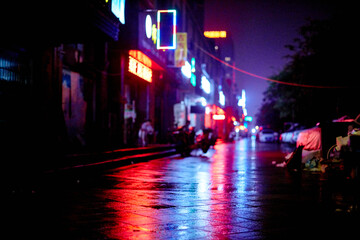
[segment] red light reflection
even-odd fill
[[[125,169],[125,172],[120,171],[108,176],[110,177],[114,177],[118,183],[111,189],[109,189],[104,193],[107,200],[107,206],[113,213],[110,226],[107,226],[106,235],[111,239],[137,238],[140,239],[154,239],[153,233],[157,232],[153,229],[160,221],[155,217],[158,216],[158,208],[160,191],[153,191],[159,187],[158,180],[152,171],[135,168],[133,169]]]

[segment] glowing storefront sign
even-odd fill
[[[177,45],[174,56],[175,58],[175,64],[174,62],[175,67],[180,67],[184,66],[185,62],[187,58],[187,33],[185,32],[179,32],[177,33],[176,34],[176,45]]]
[[[219,102],[223,107],[225,104],[225,96],[222,90],[220,91],[219,92]]]
[[[157,49],[176,49],[176,10],[158,10],[157,13]]]
[[[129,69],[128,67],[129,72],[149,82],[152,82],[152,68],[151,70],[152,62],[150,58],[149,58],[139,50],[130,50],[129,53]]]
[[[200,100],[201,105],[205,107],[207,105],[207,101],[204,97],[200,97],[199,102]]]
[[[227,32],[225,31],[205,31],[204,34],[205,37],[210,38],[226,38],[227,36]]]
[[[153,24],[152,27],[152,40],[155,45],[156,45],[157,41],[157,29],[155,24]]]
[[[189,62],[187,61],[186,60],[184,66],[181,67],[181,71],[182,73],[185,77],[190,79],[191,77],[192,72],[191,71],[191,66]]]
[[[125,24],[125,0],[112,0],[111,3],[111,10],[116,17],[119,18],[120,22],[123,24]],[[106,2],[108,2],[107,0]]]
[[[201,78],[201,87],[204,91],[205,93],[210,94],[211,90],[211,86],[209,80],[203,75]]]
[[[145,19],[145,30],[146,36],[147,38],[151,38],[152,36],[152,20],[150,15],[147,15]]]
[[[245,116],[244,121],[252,122],[253,121],[253,117],[251,116]]]
[[[129,55],[141,62],[145,65],[150,68],[152,67],[152,60],[147,56],[145,54],[138,50],[129,50]]]
[[[244,88],[242,91],[242,95],[239,99],[238,102],[238,106],[242,107],[243,113],[246,117],[247,113],[246,104],[246,94]]]
[[[192,58],[191,61],[191,75],[190,82],[194,88],[196,85],[196,78],[195,71],[196,73],[195,64],[195,58]]]
[[[186,60],[184,66],[181,67],[181,71],[182,73],[185,77],[190,79],[190,81],[191,85],[195,87],[196,85],[195,65],[195,58],[192,58],[191,60],[191,64],[187,61]]]
[[[213,115],[213,120],[224,120],[225,119],[225,115]]]
[[[214,110],[213,108],[214,113],[212,117],[214,121],[215,120],[223,120],[227,117],[225,117],[225,113],[223,109],[219,108],[218,106],[214,106]]]

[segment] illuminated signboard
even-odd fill
[[[152,82],[152,68],[151,70],[152,62],[150,58],[149,58],[139,50],[130,50],[129,53],[129,64],[128,71],[133,74],[149,82]]]
[[[220,108],[216,106],[214,107],[217,108],[212,111],[216,110],[215,111],[215,112],[212,117],[214,121],[215,120],[224,120],[226,116],[225,115],[224,109],[223,111],[221,108]]]
[[[157,39],[157,29],[156,24],[153,23],[152,15],[151,14],[147,14],[145,18],[145,32],[146,38],[151,40],[152,41],[154,45],[156,45]]]
[[[222,90],[220,91],[219,92],[219,102],[223,107],[225,104],[225,96]]]
[[[152,61],[152,65],[151,70],[164,70],[162,69],[158,69],[156,64],[166,65],[166,52],[161,50],[157,50],[157,10],[150,9],[144,10],[139,12],[138,19],[138,30],[137,49],[146,54]]]
[[[225,115],[213,115],[213,120],[224,120],[225,119]]]
[[[157,49],[176,49],[176,10],[158,10],[157,13]]]
[[[246,106],[246,94],[244,88],[242,91],[242,95],[239,99],[238,102],[238,106],[245,108]]]
[[[227,34],[227,32],[225,31],[205,31],[204,34],[205,37],[210,38],[226,38]]]
[[[192,58],[191,60],[191,64],[187,61],[186,60],[184,66],[181,67],[181,71],[182,73],[185,77],[190,79],[190,81],[191,85],[195,87],[196,85],[195,64],[195,58]]]
[[[112,0],[111,3],[111,10],[116,17],[119,18],[120,22],[123,24],[125,24],[125,0]],[[108,0],[105,1],[108,2]]]
[[[245,116],[244,121],[252,122],[253,118],[250,116]]]
[[[191,66],[189,62],[187,61],[186,60],[184,66],[181,67],[181,71],[183,75],[187,78],[191,78]]]
[[[205,93],[210,94],[211,90],[211,85],[209,80],[203,75],[201,78],[201,87],[204,91]]]
[[[196,73],[195,64],[195,58],[192,58],[191,61],[191,74],[190,83],[193,84],[191,85],[195,87],[196,85],[196,78],[195,71]]]
[[[187,58],[187,33],[185,32],[177,32],[176,35],[176,48],[174,56],[175,60],[174,63],[175,67],[180,67],[184,66],[185,62]]]
[[[152,20],[150,15],[146,15],[145,22],[145,29],[146,37],[150,39],[152,36]]]

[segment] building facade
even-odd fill
[[[2,132],[1,143],[6,150],[4,154],[15,164],[19,159],[24,163],[24,156],[41,155],[39,162],[51,164],[55,160],[48,157],[76,151],[136,146],[138,141],[138,131],[143,121],[150,119],[154,127],[153,143],[167,143],[169,131],[189,120],[196,130],[206,127],[215,127],[214,119],[209,114],[213,106],[221,107],[219,94],[225,75],[224,66],[209,55],[220,57],[213,40],[205,37],[203,24],[204,0],[190,1],[182,0],[168,1],[136,0],[132,1],[90,0],[65,1],[55,8],[52,4],[37,6],[25,1],[23,10],[16,8],[15,4],[3,5],[2,9],[19,21],[10,25],[2,18],[2,31],[7,33],[7,37],[1,39],[0,52],[0,101],[1,111],[0,127]],[[176,10],[176,49],[158,49],[157,11]]]

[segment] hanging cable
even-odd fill
[[[276,80],[260,76],[246,71],[236,67],[218,58],[212,54],[208,52],[197,44],[195,44],[198,49],[199,49],[206,54],[216,60],[229,67],[244,74],[257,78],[272,82],[292,86],[310,88],[330,89],[336,89],[347,88],[349,87],[341,86],[327,86],[311,85],[296,83],[286,82],[278,80]]]

